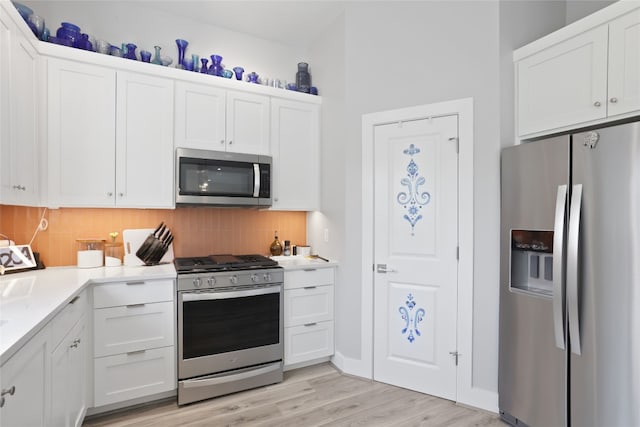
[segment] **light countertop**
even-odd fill
[[[280,266],[287,270],[295,270],[313,268],[338,267],[338,262],[334,260],[325,261],[321,259],[298,256],[272,256],[271,259],[277,261]]]
[[[76,296],[91,284],[127,280],[172,279],[177,276],[173,263],[155,266],[119,267],[107,267],[84,269],[73,267],[52,267],[42,270],[35,270],[0,276],[0,366],[8,359],[43,327]]]

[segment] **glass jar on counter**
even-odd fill
[[[104,257],[105,239],[77,239],[77,268],[89,268],[102,267],[104,264]]]
[[[105,244],[105,266],[118,266],[122,265],[123,253],[123,242],[112,242]]]

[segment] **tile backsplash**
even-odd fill
[[[49,224],[47,231],[39,231],[32,244],[32,249],[38,252],[46,266],[64,266],[76,264],[76,238],[96,238],[110,240],[109,233],[115,231],[120,233],[115,241],[122,242],[122,229],[154,228],[163,220],[175,236],[174,252],[177,257],[227,253],[234,254],[254,253],[267,255],[276,229],[281,242],[288,239],[293,244],[306,244],[306,212],[286,212],[223,208],[182,208],[173,210],[111,209],[61,208],[47,210],[45,216]],[[0,205],[0,232],[19,244],[29,243],[45,208]]]

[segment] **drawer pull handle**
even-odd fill
[[[315,322],[311,323],[307,323],[303,325],[306,327],[308,327],[317,325],[317,323]]]
[[[126,353],[128,357],[129,356],[139,354],[143,354],[147,351],[143,349],[144,350],[141,350],[129,352]]]
[[[143,281],[133,281],[131,282],[126,282],[126,285],[142,285],[146,283]]]
[[[314,286],[309,286],[307,287],[302,288],[304,289],[315,289],[318,287]]]
[[[75,301],[76,303],[79,298],[80,300],[80,296],[78,295],[74,297],[69,303],[70,304],[75,304]]]
[[[8,394],[12,396],[15,392],[15,385],[7,389],[2,389],[0,396],[4,396]]]
[[[314,268],[306,268],[304,269],[303,270],[303,271],[308,272],[316,271],[318,269]]]
[[[128,308],[133,308],[140,307],[144,307],[145,305],[144,303],[140,303],[138,304],[130,304],[125,306]]]

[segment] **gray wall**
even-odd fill
[[[566,0],[566,18],[565,23],[569,24],[578,20],[594,12],[615,2],[610,0]]]

